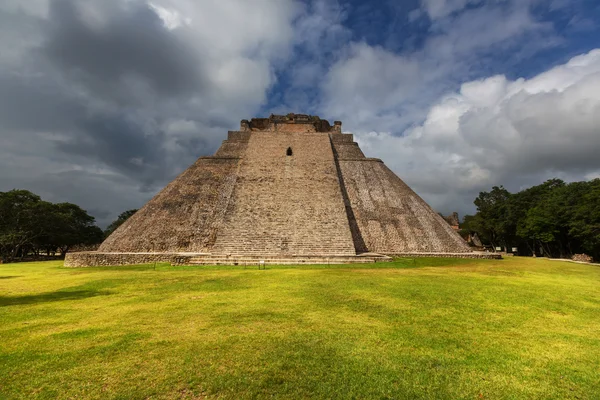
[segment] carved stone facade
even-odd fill
[[[154,261],[154,253],[174,254],[181,253],[206,254],[224,256],[293,257],[350,257],[369,252],[384,254],[419,254],[423,253],[472,255],[471,250],[464,240],[433,210],[380,160],[365,157],[352,135],[341,133],[341,121],[332,125],[318,117],[298,114],[242,120],[240,131],[231,131],[214,156],[201,158],[166,187],[111,235],[100,247],[97,254],[110,254],[102,260],[123,262],[124,254],[140,254],[131,263]],[[98,264],[88,252],[78,261],[76,252],[67,256],[66,265]]]
[[[325,133],[334,132],[341,133],[341,127],[342,123],[339,121],[335,121],[332,127],[327,120],[323,120],[316,116],[311,116],[303,114],[295,114],[291,113],[284,116],[280,115],[272,115],[268,118],[254,118],[250,120],[242,120],[240,130],[243,132],[256,131],[267,132],[302,132],[309,133],[320,132]]]
[[[442,217],[447,221],[447,222],[455,231],[459,231],[460,229],[460,223],[459,216],[457,212],[453,212],[451,215]]]

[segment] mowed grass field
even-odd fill
[[[313,398],[334,399],[600,399],[600,267],[539,259],[511,258],[503,260],[418,259],[358,266],[253,267],[172,267],[168,265],[81,269],[63,268],[61,262],[10,264],[0,265],[0,399],[211,399]]]

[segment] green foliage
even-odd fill
[[[5,193],[0,192],[0,254],[5,255],[10,254],[13,258],[20,247],[37,239],[44,234],[43,224],[38,224],[39,220],[38,216],[45,215],[51,204],[42,201],[40,197],[26,190],[13,190]]]
[[[95,219],[78,206],[70,203],[61,203],[55,204],[41,200],[39,196],[26,190],[14,190],[7,192],[0,192],[0,258],[11,259],[25,255],[29,252],[52,251],[59,249],[64,253],[71,247],[78,244],[92,244],[99,243],[102,239],[102,230],[95,225]]]
[[[118,218],[109,225],[104,232],[104,237],[106,238],[107,237],[132,216],[139,210],[137,209],[132,209],[124,212],[119,215]]]
[[[507,247],[519,245],[522,253],[536,253],[541,255],[567,257],[574,253],[585,252],[599,259],[600,255],[600,179],[584,182],[566,183],[559,179],[552,179],[534,187],[512,194],[501,187],[494,187],[491,192],[482,192],[475,201],[478,211],[475,216],[466,216],[462,228],[470,233],[477,232],[483,241],[495,246],[499,244]]]
[[[0,266],[0,399],[465,399],[600,399],[600,267],[537,259],[516,257],[499,260],[402,259],[389,263],[365,265],[280,267],[264,269],[238,267],[173,267],[163,264],[131,267],[68,269],[59,262],[6,264]]]
[[[591,252],[596,254],[600,253],[600,179],[596,179],[590,183],[588,189],[577,184],[576,188],[577,192],[570,201],[574,203],[576,202],[576,206],[571,209],[569,215],[571,222],[569,225],[569,234],[578,239],[582,242],[584,248]]]
[[[477,207],[478,212],[471,223],[478,227],[477,233],[495,247],[500,244],[504,244],[514,236],[514,223],[510,216],[510,204],[511,194],[502,186],[498,187],[494,186],[490,192],[481,192],[474,202]]]

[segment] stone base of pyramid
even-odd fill
[[[408,252],[406,253],[398,253],[390,254],[391,257],[398,258],[452,258],[475,259],[502,259],[503,257],[500,253],[478,252],[454,253],[442,252],[444,253],[434,252]]]
[[[323,264],[341,264],[387,262],[392,261],[392,257],[371,253],[353,256],[341,255],[225,255],[202,253],[128,253],[106,252],[78,252],[66,254],[64,266],[69,267],[120,266],[154,263],[169,263],[173,265],[282,265]]]
[[[169,263],[173,265],[300,265],[339,264],[389,262],[394,259],[389,256],[373,253],[360,254],[355,256],[339,255],[225,255],[202,253],[150,253],[84,252],[67,253],[64,265],[68,267],[122,266],[155,263]],[[500,253],[481,253],[473,252],[471,253],[409,253],[393,254],[394,257],[416,258],[423,257],[442,257],[488,259],[501,259]]]

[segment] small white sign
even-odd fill
[[[502,247],[496,247],[496,249],[495,247],[496,251],[502,251]]]

